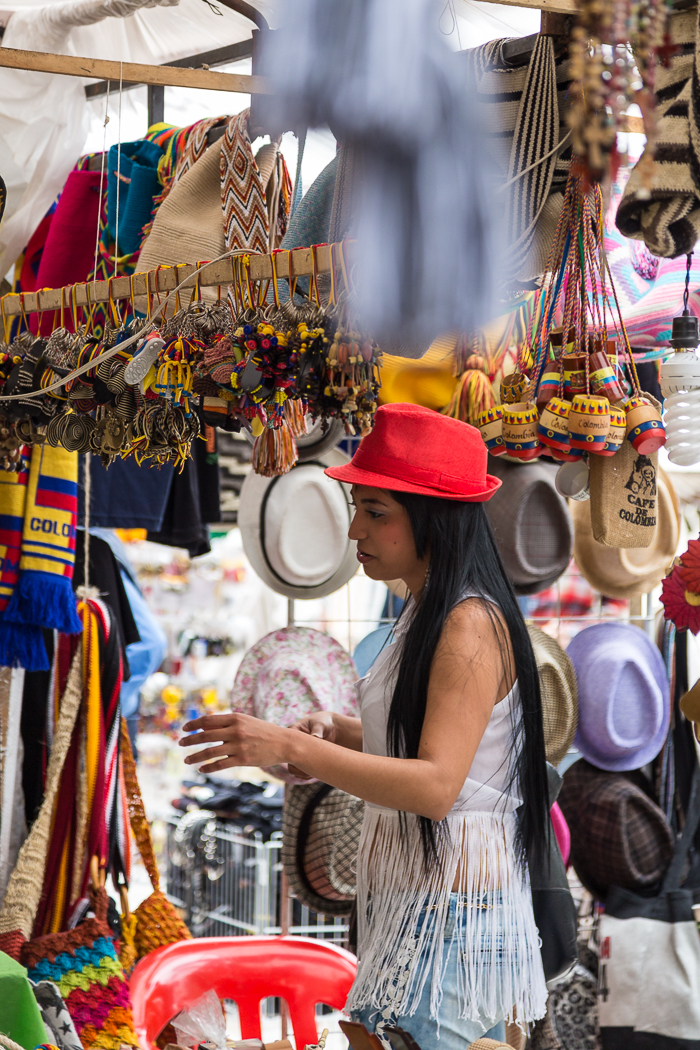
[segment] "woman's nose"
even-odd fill
[[[351,522],[348,532],[349,539],[357,541],[363,538],[366,534],[364,530],[360,526],[357,513],[355,513]]]

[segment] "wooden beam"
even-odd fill
[[[579,8],[578,3],[574,0],[487,0],[487,2],[540,10],[550,12],[557,12],[567,14],[575,14]],[[483,0],[472,0],[478,7]]]
[[[65,310],[70,310],[73,303],[79,307],[89,307],[97,303],[106,303],[110,301],[123,301],[147,295],[149,291],[163,293],[175,291],[188,278],[192,276],[197,268],[195,263],[173,266],[127,277],[118,277],[111,280],[77,284],[59,289],[47,289],[23,295],[12,293],[6,295],[0,300],[3,316],[8,317],[32,313],[60,311],[62,299]],[[279,252],[275,256],[277,278],[309,276],[314,272],[312,248],[301,248],[288,252]],[[233,281],[234,259],[228,258],[207,265],[199,274],[200,287],[227,287]],[[270,280],[273,275],[271,255],[257,255],[250,253],[250,280]],[[331,268],[331,249],[329,245],[318,245],[316,249],[317,273],[329,273]],[[192,280],[185,288],[191,290],[196,286]]]
[[[0,67],[4,67],[107,80],[157,85],[215,90],[237,93],[267,93],[268,89],[264,78],[257,76],[192,69],[95,59],[53,54],[0,47]]]

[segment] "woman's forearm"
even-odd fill
[[[333,713],[333,723],[335,730],[335,742],[346,749],[361,752],[363,748],[363,743],[362,724],[359,718]]]
[[[447,814],[459,790],[459,785],[453,797],[449,784],[434,762],[428,760],[395,758],[359,753],[354,749],[300,733],[290,733],[284,749],[288,752],[287,761],[315,778],[379,806],[419,814],[439,821]]]

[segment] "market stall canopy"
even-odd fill
[[[6,26],[2,43],[5,47],[139,63],[165,64],[250,39],[254,22],[215,0],[75,0],[49,0],[44,6],[16,1],[0,5],[0,25]],[[46,73],[0,69],[0,168],[8,188],[8,205],[0,237],[0,276],[6,273],[24,248],[37,225],[61,189],[85,145],[94,111],[86,103],[84,88],[88,81]],[[441,17],[441,29],[455,49],[474,47],[496,36],[521,36],[538,30],[540,15],[538,10],[458,0]],[[199,91],[191,104],[198,107],[189,121],[224,111],[235,112],[245,108],[249,97],[220,95],[214,100]],[[273,0],[255,0],[254,7],[274,26]],[[145,102],[130,99],[132,123],[136,111],[142,107],[141,135],[147,127]],[[109,130],[109,143],[115,141],[114,122]]]

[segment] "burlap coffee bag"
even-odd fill
[[[649,547],[653,541],[657,527],[657,485],[658,453],[647,457],[637,452],[630,441],[625,439],[619,451],[613,457],[590,456],[590,493],[592,530],[595,541],[607,546],[625,549]],[[643,395],[660,410],[660,403],[649,395]]]

